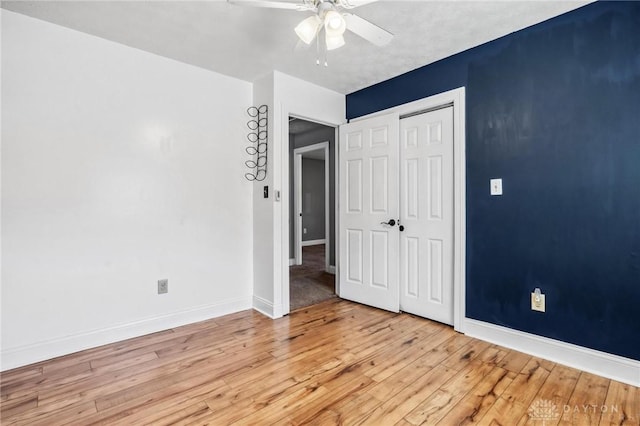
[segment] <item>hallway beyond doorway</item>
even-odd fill
[[[303,247],[303,264],[289,267],[290,273],[290,309],[291,311],[319,303],[328,299],[335,297],[335,275],[325,272],[325,244],[309,246]]]

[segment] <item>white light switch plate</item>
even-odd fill
[[[491,179],[490,182],[490,194],[493,195],[501,195],[503,194],[502,187],[502,179]]]

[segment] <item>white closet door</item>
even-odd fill
[[[394,226],[382,223],[398,220],[399,191],[398,166],[399,117],[397,113],[346,124],[340,127],[340,146],[339,175],[340,189],[339,212],[340,252],[339,259],[340,297],[394,312],[399,311],[399,273],[398,269],[399,235],[397,222]]]
[[[400,234],[400,304],[401,310],[448,324],[453,324],[453,108],[449,107],[400,120],[400,222],[404,229]]]

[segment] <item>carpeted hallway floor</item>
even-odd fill
[[[335,275],[325,272],[325,245],[316,245],[312,246],[307,246],[302,248],[303,265],[290,266],[290,311],[313,305],[328,299],[335,297]]]

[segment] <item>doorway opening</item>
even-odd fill
[[[335,297],[335,238],[335,201],[335,128],[294,117],[289,117],[289,137],[290,159],[289,163],[290,207],[289,233],[290,237],[289,264],[290,307],[291,311],[315,304]]]

